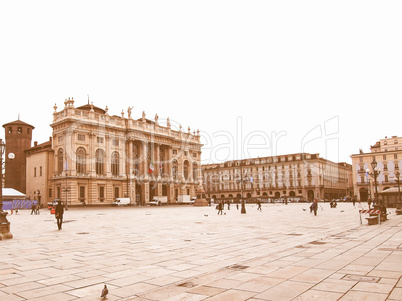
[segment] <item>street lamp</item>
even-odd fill
[[[377,178],[381,172],[377,166],[377,161],[376,163],[375,157],[371,163],[372,171],[373,172],[368,174],[374,178],[375,197],[374,201],[375,201],[376,206],[379,207],[380,210],[382,215],[383,215],[384,219],[386,219],[386,209],[383,203],[382,202],[380,203],[378,199],[378,195]]]
[[[238,179],[238,182],[240,182],[241,193],[241,214],[246,214],[245,202],[243,196],[243,176],[242,161],[240,164],[240,181]]]
[[[4,140],[0,139],[0,241],[4,238],[12,238],[13,236],[10,231],[10,224],[5,216],[9,213],[3,211],[3,196],[2,192],[3,186],[3,164],[7,163],[8,162],[3,162],[3,154],[5,153],[6,145],[3,141]],[[15,157],[14,153],[9,153],[8,158],[10,159],[8,160],[13,160]]]
[[[399,172],[395,172],[394,180],[397,182],[398,186],[398,194],[399,204],[401,204],[402,203],[401,200],[400,185],[400,174]]]

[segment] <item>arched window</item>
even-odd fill
[[[175,160],[173,160],[172,163],[172,173],[173,179],[177,180],[175,179],[177,179],[178,165],[177,161]]]
[[[112,175],[114,176],[118,176],[119,174],[119,153],[117,152],[113,152],[111,158],[111,167]]]
[[[197,181],[198,179],[198,170],[197,166],[198,167],[196,162],[194,162],[193,165],[193,177],[194,181]]]
[[[105,154],[103,150],[101,149],[97,149],[95,155],[95,170],[97,175],[104,175],[105,173],[104,165],[105,159]]]
[[[86,152],[84,148],[80,147],[79,147],[76,152],[76,172],[79,174],[83,174],[87,171],[85,169],[86,159]]]
[[[183,175],[186,180],[188,179],[189,173],[189,162],[187,160],[184,162],[183,169]]]
[[[64,153],[62,148],[61,147],[58,151],[57,160],[57,170],[60,175],[63,171],[63,165]]]

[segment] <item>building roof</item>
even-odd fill
[[[105,114],[106,112],[105,110],[95,106],[93,105],[88,104],[78,107],[77,108],[77,109],[82,110],[89,111],[93,108],[96,113]]]
[[[32,128],[33,130],[34,128],[35,127],[31,125],[20,120],[17,120],[9,123],[3,124],[4,129],[6,126],[15,125],[19,125],[28,126]]]
[[[3,197],[26,197],[26,195],[20,192],[15,189],[11,188],[2,188],[2,193]]]
[[[47,151],[53,151],[51,147],[52,147],[52,142],[50,139],[49,141],[36,145],[24,151],[25,152],[29,155],[35,153]]]

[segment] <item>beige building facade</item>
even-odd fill
[[[354,191],[358,200],[365,202],[369,199],[374,199],[375,195],[375,183],[374,178],[370,175],[373,171],[371,163],[375,160],[377,163],[377,167],[380,172],[377,178],[377,191],[381,196],[381,192],[390,188],[398,186],[395,176],[401,172],[400,167],[402,163],[402,137],[393,136],[389,138],[387,137],[378,141],[370,147],[370,152],[364,153],[361,149],[358,154],[351,155],[352,160],[353,178]],[[390,202],[389,204],[385,204],[387,207],[396,205]]]
[[[136,120],[132,118],[132,108],[128,108],[127,117],[123,117],[126,112],[122,111],[121,116],[109,115],[108,108],[102,109],[90,104],[75,108],[73,99],[69,99],[64,102],[64,107],[61,111],[54,105],[53,121],[51,125],[53,132],[51,143],[51,155],[47,158],[42,156],[40,160],[49,160],[47,164],[51,171],[48,187],[41,186],[43,190],[47,190],[47,197],[54,199],[60,199],[69,206],[84,205],[110,205],[118,198],[130,198],[131,204],[146,205],[155,196],[166,196],[169,203],[176,203],[180,194],[195,197],[197,186],[202,185],[201,170],[201,147],[199,131],[190,132],[190,128],[185,132],[181,126],[174,130],[168,117],[164,125],[160,124],[158,115],[154,120],[147,119],[143,111],[141,118]],[[29,169],[31,173],[39,164],[34,155],[30,155]],[[31,186],[35,187],[39,185],[33,181]]]
[[[324,199],[334,199],[352,196],[352,169],[349,164],[332,162],[319,157],[319,154],[300,153],[278,156],[230,161],[224,163],[203,165],[203,179],[205,191],[208,197],[216,199],[231,199],[252,198],[275,199],[298,199],[311,200],[315,198]]]
[[[40,205],[45,206],[47,203],[52,201],[51,179],[53,174],[53,169],[54,153],[51,146],[51,138],[49,141],[38,145],[35,141],[34,146],[25,151],[26,161],[26,194],[29,199],[38,201]]]

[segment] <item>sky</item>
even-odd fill
[[[119,115],[129,107],[133,107],[132,115],[136,120],[145,112],[147,118],[153,120],[156,113],[162,126],[168,116],[176,128],[182,124],[184,131],[200,129],[203,164],[222,162],[229,160],[290,154],[303,152],[316,153],[330,161],[351,163],[350,155],[370,151],[370,146],[386,136],[402,136],[401,122],[402,94],[402,1],[235,1],[39,1],[0,1],[0,120],[3,124],[19,119],[34,126],[33,141],[44,142],[51,136],[54,105],[60,110],[64,107],[64,100],[73,96],[76,108],[89,102],[101,108],[108,106],[110,115]],[[5,138],[3,129],[0,138]]]

